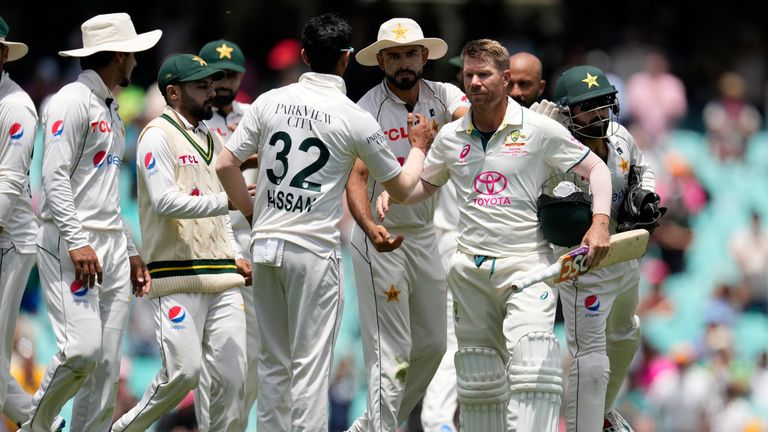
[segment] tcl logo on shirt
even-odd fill
[[[403,127],[398,128],[393,128],[384,132],[384,134],[388,137],[390,141],[396,141],[402,139],[407,139],[408,137],[407,130]]]
[[[95,121],[90,124],[91,128],[91,132],[109,133],[111,130],[110,124],[107,121],[103,120],[97,120],[99,121]]]
[[[195,155],[180,155],[178,158],[180,167],[181,166],[194,165],[198,165],[199,161]]]

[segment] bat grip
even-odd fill
[[[561,263],[558,261],[543,270],[517,280],[513,280],[511,283],[512,290],[518,292],[534,284],[553,277],[560,273],[561,269]]]

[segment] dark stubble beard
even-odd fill
[[[217,89],[216,92],[216,96],[214,97],[213,104],[218,108],[231,105],[235,98],[235,93],[229,89]]]
[[[395,87],[401,90],[409,90],[419,82],[423,75],[423,71],[416,72],[410,71],[414,74],[413,77],[408,76],[406,77],[402,77],[398,79],[395,75],[386,74],[386,80],[390,83]]]

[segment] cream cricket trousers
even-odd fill
[[[437,239],[432,226],[416,230],[390,230],[392,235],[401,234],[406,237],[399,249],[381,254],[375,250],[359,227],[355,227],[352,243],[356,249],[353,253],[368,392],[367,410],[355,423],[349,431],[381,432],[394,431],[406,419],[423,395],[443,357],[446,347],[446,290],[445,273],[437,249]]]
[[[13,349],[13,341],[17,319],[22,298],[30,272],[36,261],[34,253],[19,253],[15,246],[6,248],[0,248],[0,339],[0,380],[0,397],[0,410],[12,412],[28,412],[32,405],[26,406],[31,398],[18,399],[13,397],[5,399],[12,388],[20,387],[10,375],[10,365]],[[16,422],[26,420],[26,418],[15,418]],[[22,405],[18,406],[23,401]]]
[[[343,301],[343,287],[339,250],[333,250],[327,258],[317,255],[300,246],[285,241],[281,266],[273,266],[257,263],[253,263],[254,303],[259,324],[260,337],[258,413],[257,431],[263,432],[320,432],[328,430],[329,390],[333,351],[340,324]]]
[[[639,260],[632,260],[584,274],[576,279],[558,284],[559,295],[563,308],[568,349],[574,359],[569,371],[566,391],[563,398],[568,432],[584,432],[602,428],[604,414],[610,410],[640,342],[639,322],[635,314],[639,300]]]
[[[54,356],[48,366],[40,388],[35,395],[31,418],[23,424],[22,430],[48,432],[52,421],[69,399],[75,396],[69,430],[83,432],[104,432],[109,430],[112,418],[119,374],[121,340],[128,316],[131,295],[126,237],[123,231],[89,231],[89,243],[96,253],[103,269],[103,283],[90,288],[75,279],[75,271],[64,240],[60,238],[58,230],[51,221],[42,225],[38,239],[37,260],[47,309],[59,350]]]
[[[242,431],[243,403],[245,388],[245,322],[244,307],[239,287],[216,293],[178,293],[151,299],[155,315],[157,333],[163,366],[137,405],[115,422],[111,431],[144,432],[161,416],[175,407],[189,392],[197,387],[203,363],[211,375],[210,397],[208,417],[210,424],[206,431],[219,432],[229,432]]]
[[[240,289],[245,309],[246,323],[246,366],[245,397],[242,424],[244,431],[247,427],[248,418],[258,394],[258,363],[259,343],[258,324],[253,302],[254,286],[246,286]],[[210,426],[208,415],[210,411],[210,397],[211,375],[204,362],[201,372],[199,384],[195,392],[195,413],[199,429],[208,430]],[[239,211],[230,211],[229,213],[235,237],[244,260],[251,260],[250,242],[251,238],[251,230],[246,220]]]

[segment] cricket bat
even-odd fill
[[[550,279],[556,283],[572,279],[589,271],[606,267],[621,262],[638,258],[644,255],[650,235],[646,229],[637,229],[612,235],[610,239],[610,245],[608,253],[594,268],[586,267],[586,258],[589,250],[588,246],[581,246],[573,249],[559,257],[557,261],[548,267],[518,278],[510,278],[505,285],[511,285],[514,290],[519,291],[533,284]]]

